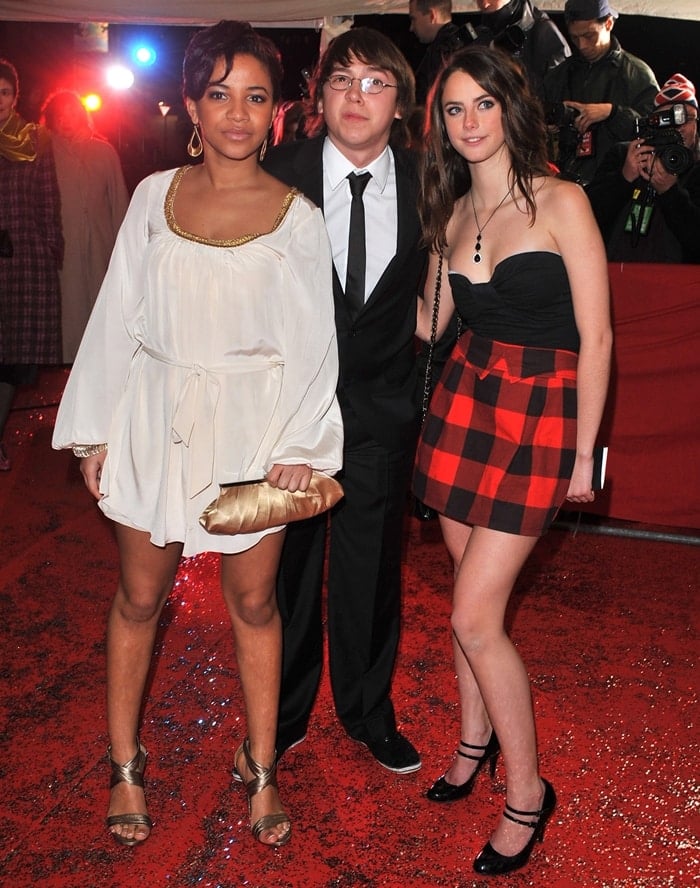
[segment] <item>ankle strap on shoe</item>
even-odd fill
[[[523,811],[515,809],[506,803],[503,816],[507,819],[515,823],[532,829],[536,828],[544,811],[543,809],[535,811]],[[517,815],[521,817],[527,817],[536,818],[532,821],[528,821],[520,819],[511,815]]]
[[[458,755],[465,758],[477,761],[481,761],[483,754],[488,747],[488,744],[483,746],[470,744],[460,740],[460,746],[469,749],[482,751],[482,755],[471,755],[461,749],[456,750]]]
[[[246,781],[246,785],[249,797],[258,793],[268,786],[278,787],[276,773],[277,761],[275,757],[270,767],[266,767],[262,765],[253,758],[250,749],[249,740],[247,737],[243,743],[243,751],[247,766],[254,776],[251,780]]]
[[[111,758],[111,746],[108,747],[108,754],[111,771],[110,784],[110,790],[120,783],[126,783],[144,788],[144,773],[147,756],[147,751],[141,744],[137,736],[137,751],[133,758],[124,765],[120,765]]]

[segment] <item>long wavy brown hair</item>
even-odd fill
[[[446,229],[456,201],[470,190],[471,178],[468,163],[453,147],[448,138],[442,111],[442,98],[446,82],[453,73],[464,72],[473,78],[486,93],[498,101],[502,110],[505,141],[511,160],[510,187],[524,197],[532,222],[536,214],[533,185],[533,178],[553,174],[547,158],[546,126],[540,102],[532,91],[523,68],[509,55],[499,49],[478,45],[470,45],[452,55],[436,79],[428,99],[425,141],[422,163],[421,186],[418,207],[423,227],[424,242],[437,251],[446,247]]]

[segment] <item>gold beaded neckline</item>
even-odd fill
[[[269,232],[252,233],[233,239],[211,239],[198,236],[181,228],[176,221],[174,214],[174,200],[179,185],[184,175],[193,166],[189,165],[177,170],[170,184],[165,200],[164,212],[167,225],[177,235],[188,240],[201,244],[218,247],[236,247],[241,246],[265,235],[274,232],[280,225],[284,219],[294,199],[300,192],[293,187],[285,197],[280,210]]]

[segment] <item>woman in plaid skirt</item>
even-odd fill
[[[517,62],[495,49],[473,45],[453,55],[437,80],[430,100],[420,208],[426,240],[433,249],[424,298],[418,301],[417,333],[424,341],[441,334],[455,310],[465,331],[457,342],[432,398],[419,443],[414,483],[416,497],[439,512],[443,536],[456,568],[451,627],[461,706],[461,737],[458,752],[447,772],[427,792],[431,800],[445,803],[469,795],[479,770],[502,753],[507,773],[506,809],[474,864],[477,873],[501,875],[524,866],[556,805],[554,789],[539,774],[531,692],[525,667],[503,626],[508,601],[521,567],[565,500],[573,503],[592,502],[593,451],[607,391],[612,337],[606,260],[603,244],[585,194],[577,185],[554,177],[547,163],[545,126],[542,113]],[[433,314],[435,288],[440,289],[439,310]]]

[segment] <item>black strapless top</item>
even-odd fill
[[[464,274],[450,270],[449,276],[455,307],[464,324],[478,336],[488,339],[530,347],[555,348],[578,352],[580,342],[574,318],[569,281],[561,255],[551,252],[537,251],[515,254],[504,259],[495,266],[491,281],[473,284]]]

